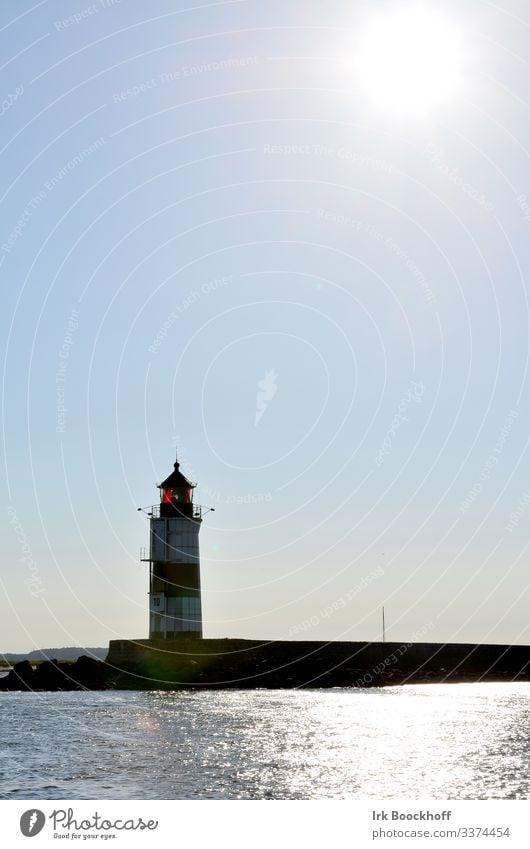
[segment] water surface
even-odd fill
[[[423,685],[364,690],[352,689],[259,691],[19,693],[0,693],[0,798],[57,799],[190,799],[435,798],[448,799],[527,798],[530,784],[530,684],[485,684]]]

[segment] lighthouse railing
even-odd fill
[[[160,518],[160,504],[150,506],[148,515],[150,519],[151,518],[157,519]],[[203,511],[203,505],[193,504],[193,508],[192,519],[201,519]]]

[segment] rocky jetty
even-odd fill
[[[86,656],[81,656],[76,662],[60,662],[55,659],[44,661],[33,667],[31,663],[27,660],[16,663],[5,678],[0,679],[0,690],[62,691],[107,689],[111,684],[108,673],[108,668],[105,663]]]
[[[111,641],[106,661],[102,662],[83,655],[74,663],[49,660],[34,667],[27,661],[17,663],[6,677],[0,679],[0,690],[149,690],[197,688],[236,689],[285,688],[376,687],[406,684],[493,681],[530,681],[530,646],[407,643],[297,642],[272,642],[228,639],[214,640],[183,637],[174,641],[157,642],[145,640],[127,641]]]

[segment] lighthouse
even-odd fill
[[[143,554],[141,559],[149,564],[149,640],[165,640],[174,639],[184,634],[202,638],[202,619],[200,577],[199,535],[202,519],[201,506],[193,504],[193,490],[196,485],[187,479],[181,471],[177,457],[172,473],[158,486],[160,493],[160,503],[152,507],[149,513],[150,521],[150,545],[148,555]]]

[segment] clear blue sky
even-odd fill
[[[214,507],[201,528],[204,635],[310,639],[380,639],[382,604],[386,606],[388,640],[529,642],[528,525],[530,519],[528,341],[528,278],[530,222],[528,147],[528,7],[521,1],[442,4],[448,25],[458,31],[462,56],[458,84],[450,95],[414,116],[383,106],[362,84],[354,61],[373,3],[241,2],[12,2],[1,8],[1,204],[3,507],[0,649],[12,651],[47,645],[104,645],[109,639],[147,636],[147,574],[138,552],[148,541],[147,518],[135,509],[157,500],[156,483],[170,472],[178,441],[184,471],[199,482],[196,499]],[[383,13],[405,4],[379,4]]]

